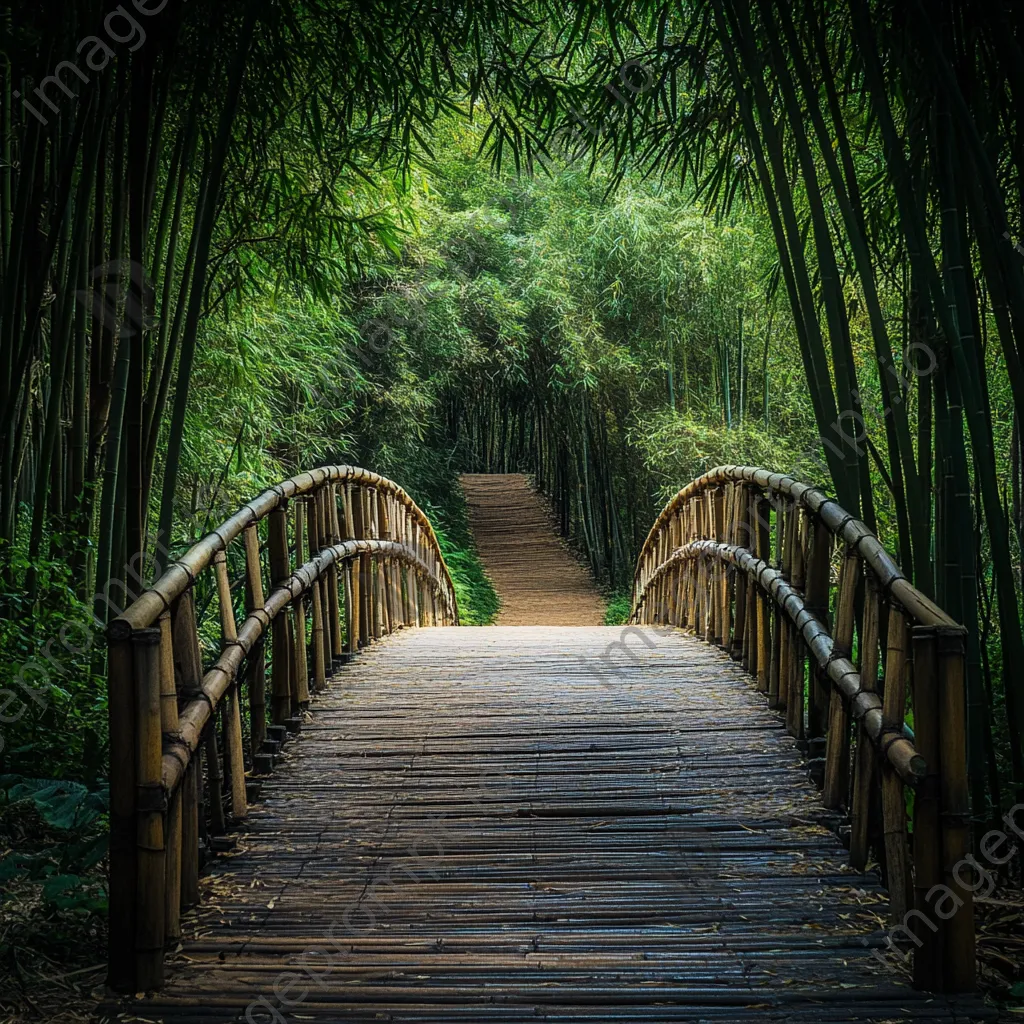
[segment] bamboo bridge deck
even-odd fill
[[[372,647],[334,679],[265,788],[234,853],[217,858],[165,991],[135,1009],[141,1020],[185,1021],[298,1020],[367,1021],[967,1021],[970,1016],[944,999],[916,993],[869,955],[881,940],[886,903],[874,878],[851,872],[791,740],[737,665],[721,652],[678,632],[627,640],[635,658],[608,646],[621,638],[619,627],[498,627],[409,630]]]
[[[874,876],[853,871],[794,741],[739,665],[720,650],[678,630],[640,630],[579,624],[601,620],[597,592],[567,571],[565,549],[503,541],[512,519],[542,533],[536,500],[519,477],[466,480],[481,551],[513,622],[571,621],[578,624],[406,629],[367,647],[315,697],[300,734],[290,739],[231,851],[217,856],[202,882],[202,902],[183,920],[184,934],[161,993],[132,1004],[128,1019],[173,1022],[361,1021],[426,1022],[644,1021],[933,1022],[987,1019],[979,1002],[914,992],[904,973],[877,962],[886,934],[887,899]]]

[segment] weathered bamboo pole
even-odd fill
[[[903,780],[886,764],[882,772],[882,801],[885,850],[886,880],[890,898],[890,922],[901,923],[910,906],[910,858],[907,835],[907,819]],[[891,734],[902,732],[905,717],[908,640],[907,627],[902,611],[894,603],[890,609],[887,636],[887,652],[883,693],[883,727]]]
[[[162,784],[160,629],[148,628],[134,632],[132,639],[136,693],[136,828],[137,846],[135,958],[135,984],[140,991],[149,991],[162,985],[165,935],[165,894],[166,874],[164,836],[165,797]]]
[[[937,634],[934,628],[917,626],[913,630],[913,692],[915,744],[927,767],[927,773],[915,793],[913,843],[915,907],[924,920],[916,922],[916,933],[920,943],[914,956],[913,977],[916,988],[938,991],[943,989],[944,942],[939,926],[933,920],[933,911],[927,900],[927,894],[942,881],[942,846],[938,656]]]
[[[861,871],[866,867],[871,838],[872,796],[875,786],[875,752],[862,726],[857,729],[857,739],[851,815],[851,834],[850,857],[851,865]],[[878,685],[880,607],[878,589],[872,574],[868,573],[865,579],[865,596],[860,639],[860,665],[861,685],[864,692],[875,693]]]
[[[136,734],[135,661],[130,637],[110,641],[108,653],[108,708],[110,755],[110,831],[108,889],[109,897],[108,984],[117,991],[136,992],[135,934],[137,871],[137,850],[135,814],[136,788]]]
[[[276,616],[272,624],[272,643],[271,672],[272,698],[271,711],[274,724],[283,724],[291,715],[291,698],[289,676],[290,662],[286,616]],[[290,574],[287,529],[287,505],[283,502],[270,512],[268,528],[268,545],[270,561],[271,585],[275,589],[283,585]]]
[[[340,662],[343,648],[342,641],[341,613],[339,595],[338,566],[333,565],[327,575],[329,598],[329,626],[333,667],[335,662]],[[327,513],[325,523],[329,535],[328,539],[331,546],[340,543],[341,537],[338,514],[337,487],[334,483],[325,486],[324,493]]]
[[[204,743],[206,758],[209,812],[210,818],[209,826],[212,835],[216,836],[223,835],[226,830],[226,821],[223,803],[223,783],[217,738],[217,717],[215,712],[207,728]]]
[[[266,717],[265,698],[266,680],[264,646],[262,638],[255,648],[249,652],[247,678],[250,720],[250,753],[253,758],[260,752],[266,736]],[[251,614],[263,610],[265,603],[257,526],[253,523],[244,529],[243,540],[246,559],[246,613]]]
[[[165,938],[171,942],[180,938],[181,862],[181,807],[180,792],[174,792],[169,801],[165,824],[165,901],[164,916]],[[174,674],[173,643],[170,611],[164,611],[159,618],[160,643],[161,732],[165,736],[174,735],[179,728],[178,698]]]
[[[937,632],[938,680],[937,692],[941,782],[942,882],[954,894],[956,909],[950,918],[942,914],[944,991],[953,993],[972,992],[976,983],[976,964],[973,892],[962,881],[963,869],[970,851],[970,805],[966,751],[967,747],[964,629],[958,628],[939,628]]]
[[[307,621],[305,592],[295,600],[294,609],[293,678],[295,683],[295,692],[293,696],[296,710],[304,710],[308,707],[310,699],[309,676],[308,671],[309,657],[307,649]],[[294,503],[294,547],[296,564],[302,565],[306,548],[305,529],[305,503],[300,501]]]
[[[822,797],[826,807],[835,809],[844,805],[847,798],[849,759],[849,716],[842,696],[836,688],[830,688],[829,718],[826,739],[826,763]],[[850,658],[852,651],[852,644],[855,625],[856,595],[861,576],[861,562],[855,552],[847,552],[842,565],[835,627],[833,637],[833,650],[838,657]]]
[[[237,822],[247,818],[247,799],[246,795],[239,680],[228,689],[223,715],[225,724],[227,772],[230,783],[232,816]],[[231,597],[225,552],[218,552],[214,559],[217,582],[222,631],[222,645],[237,643],[237,626]]]

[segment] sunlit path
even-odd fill
[[[604,622],[605,605],[585,568],[574,559],[556,533],[550,505],[530,485],[527,477],[521,474],[462,474],[461,481],[469,509],[470,524],[482,562],[501,600],[501,608],[497,621],[501,625],[598,625]]]

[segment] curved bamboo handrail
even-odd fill
[[[302,473],[266,490],[188,550],[109,625],[108,697],[111,751],[110,984],[128,992],[161,986],[165,945],[180,935],[180,911],[197,902],[203,832],[214,842],[227,826],[226,802],[235,821],[244,821],[257,776],[267,773],[288,732],[299,730],[311,693],[323,688],[331,671],[371,641],[404,626],[459,624],[455,589],[430,521],[403,489],[380,475],[353,466],[329,466]],[[221,643],[218,658],[204,670],[194,594],[211,572],[220,615]],[[268,684],[265,639],[271,637],[269,685],[272,725],[266,722]],[[237,584],[244,584],[244,617],[239,624],[235,609]],[[238,549],[236,562],[243,571],[233,588],[228,557]],[[243,703],[248,708],[249,742],[243,741]]]
[[[634,577],[632,624],[687,628],[725,649],[749,671],[771,706],[785,713],[787,729],[817,764],[825,804],[849,818],[851,864],[863,870],[872,848],[885,868],[892,922],[904,925],[909,916],[922,915],[934,926],[916,929],[921,944],[913,959],[916,985],[935,991],[970,991],[975,985],[973,901],[958,874],[970,851],[966,757],[964,629],[911,584],[870,529],[820,489],[756,467],[724,466],[709,471],[683,488],[666,504],[644,542]],[[959,902],[953,916],[940,915],[929,901],[945,887]],[[903,787],[914,789],[913,830],[909,826]],[[912,733],[906,723],[908,689],[915,718]]]

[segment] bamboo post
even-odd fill
[[[271,663],[272,707],[272,721],[277,725],[283,724],[291,715],[291,698],[289,676],[289,657],[287,625],[287,614],[283,612],[272,621],[272,659]],[[271,587],[275,589],[285,583],[290,573],[287,530],[287,508],[284,500],[270,512],[268,524],[268,545],[270,561]]]
[[[333,672],[335,657],[341,653],[333,647],[333,630],[330,623],[331,612],[330,589],[329,579],[326,574],[321,574],[316,585],[320,592],[320,600],[323,628],[323,639],[325,666],[325,672],[329,674]],[[317,529],[316,544],[317,553],[330,545],[330,529],[328,525],[327,488],[322,486],[316,493],[315,500]]]
[[[341,619],[339,596],[338,568],[336,562],[328,571],[327,578],[329,597],[329,623],[332,657],[332,668],[334,660],[340,661],[342,652]],[[325,524],[330,534],[329,541],[331,545],[338,545],[341,540],[338,516],[337,489],[334,484],[329,484],[324,488],[327,513]]]
[[[805,674],[802,641],[800,634],[794,625],[787,620],[783,626],[788,638],[788,675],[786,680],[788,693],[786,702],[787,728],[791,736],[798,740],[803,739],[804,725]]]
[[[266,683],[264,643],[262,636],[248,654],[247,676],[250,717],[250,752],[253,757],[260,752],[266,736],[266,720],[265,693]],[[262,610],[265,604],[257,527],[254,521],[243,530],[243,542],[246,559],[246,608],[247,614]]]
[[[767,692],[770,684],[769,650],[771,641],[769,621],[769,596],[760,592],[758,587],[757,602],[757,622],[756,626],[757,648],[752,660],[755,664],[757,674],[758,688],[761,692]],[[767,563],[770,557],[770,540],[769,536],[770,516],[770,504],[764,496],[758,495],[755,499],[756,533],[755,556]]]
[[[850,860],[852,866],[862,871],[867,864],[869,844],[871,839],[872,795],[875,788],[875,749],[862,727],[858,728],[852,803]],[[864,692],[873,693],[877,691],[878,680],[880,609],[879,592],[873,576],[869,572],[865,580],[865,596],[860,643],[860,667],[861,685]]]
[[[198,752],[191,760],[184,774],[181,789],[181,874],[180,878],[181,908],[186,909],[199,902],[199,889],[198,885],[200,832],[199,817],[199,789],[200,781],[197,769]]]
[[[225,724],[227,771],[230,783],[232,816],[237,822],[247,818],[247,804],[242,733],[239,680],[235,679],[226,692],[223,715]],[[225,646],[237,643],[237,626],[231,597],[225,552],[221,551],[214,558],[214,565],[217,581],[222,631],[222,642]]]
[[[848,790],[850,741],[849,714],[842,696],[838,689],[830,687],[829,717],[826,738],[826,763],[822,798],[826,807],[837,809],[846,803]],[[861,561],[854,551],[846,554],[842,565],[836,619],[833,640],[833,650],[836,657],[847,658],[851,656],[855,622],[856,596],[861,574]],[[818,543],[817,532],[814,543]]]
[[[901,923],[910,906],[910,862],[908,845],[906,807],[903,781],[891,766],[883,761],[882,780],[882,801],[886,872],[886,879],[890,897],[890,923]],[[892,733],[902,733],[905,715],[908,640],[906,623],[901,610],[895,604],[890,608],[887,636],[887,652],[883,693],[883,723],[886,730]]]
[[[315,692],[326,687],[325,632],[320,584],[318,580],[314,580],[310,589],[312,610],[313,678]],[[318,530],[316,513],[317,509],[315,496],[309,496],[306,500],[307,544],[307,558],[311,561],[317,557]]]
[[[827,527],[819,518],[808,526],[810,548],[806,564],[806,579],[805,606],[827,629],[830,624],[829,605],[831,557],[833,538]],[[843,718],[841,711],[832,707],[833,691],[825,675],[813,671],[806,695],[808,732],[811,739],[826,736],[831,724],[841,725]]]
[[[180,938],[181,850],[181,808],[180,791],[176,791],[170,796],[165,825],[165,898],[164,921],[166,939],[172,941]],[[171,736],[177,733],[179,726],[178,703],[174,672],[173,645],[170,611],[165,611],[159,616],[160,645],[161,729],[164,736]]]
[[[206,756],[208,791],[210,810],[210,828],[212,836],[223,835],[226,830],[226,822],[223,804],[223,786],[217,738],[217,715],[215,711],[206,727],[204,742]]]
[[[358,640],[358,590],[352,559],[346,559],[343,570],[344,580],[345,626],[345,653],[350,657],[357,650]],[[344,488],[344,533],[343,540],[351,540],[356,536],[352,503],[352,488],[351,481],[346,481]]]
[[[110,754],[110,832],[108,889],[109,897],[108,983],[112,989],[124,992],[136,992],[135,933],[137,874],[137,855],[135,814],[136,786],[135,750],[136,724],[135,673],[133,649],[130,635],[120,637],[110,634],[108,656],[108,710]]]
[[[934,628],[918,626],[913,628],[913,697],[916,747],[926,764],[926,775],[919,784],[915,794],[913,843],[915,908],[925,919],[917,922],[916,934],[921,943],[914,954],[913,975],[915,988],[940,992],[943,987],[943,936],[938,925],[932,920],[933,912],[925,897],[942,879],[942,835],[941,822],[938,654],[937,634]]]
[[[781,669],[782,617],[783,613],[775,606],[771,611],[772,618],[768,702],[770,708],[777,709],[784,705],[785,688],[780,685]]]
[[[362,555],[359,559],[358,573],[360,597],[359,647],[364,647],[370,642],[373,616],[372,592],[371,559],[369,555]],[[357,538],[366,539],[370,537],[370,523],[368,513],[368,503],[366,489],[359,487],[355,505]]]
[[[938,629],[937,634],[939,735],[941,782],[942,871],[944,884],[954,893],[959,902],[955,913],[942,921],[940,927],[943,934],[943,970],[944,990],[953,993],[969,992],[975,988],[975,935],[972,891],[960,881],[960,871],[970,851],[970,808],[966,751],[967,747],[964,631],[957,627]]]
[[[165,882],[164,813],[166,809],[162,780],[160,629],[136,630],[132,637],[135,683],[136,731],[136,834],[137,846],[135,964],[136,986],[141,991],[155,990],[162,985],[165,933]]]
[[[295,682],[294,702],[298,710],[305,710],[308,706],[310,697],[308,671],[306,601],[304,593],[300,593],[294,604],[294,632],[292,677]],[[305,547],[305,502],[295,502],[294,509],[295,563],[302,566]]]

